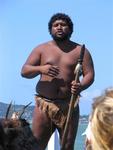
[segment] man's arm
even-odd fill
[[[93,61],[91,56],[88,50],[86,48],[85,52],[82,66],[83,66],[82,70],[83,68],[83,77],[81,81],[79,82],[81,83],[77,83],[74,81],[72,81],[71,92],[74,94],[80,93],[82,91],[88,88],[94,81],[95,74],[94,69]]]
[[[86,50],[85,52],[85,56],[83,62],[83,77],[81,81],[82,90],[84,90],[88,88],[94,81],[95,74],[93,61],[91,56],[89,52],[89,51]]]
[[[33,78],[40,74],[44,74],[49,76],[51,77],[55,77],[59,74],[59,70],[58,66],[56,66],[49,64],[41,65],[41,60],[42,50],[43,48],[38,47],[34,49],[29,56],[22,68],[21,73],[22,77],[29,78]]]
[[[39,49],[38,47],[34,49],[29,56],[26,61],[22,68],[21,73],[22,77],[31,78],[32,78],[40,74],[41,73],[40,66],[40,62],[41,54],[40,47]]]

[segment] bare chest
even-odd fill
[[[47,64],[56,65],[60,67],[60,66],[63,67],[70,67],[74,65],[76,65],[79,55],[78,54],[74,49],[73,51],[66,53],[61,51],[55,50],[48,50],[44,52],[41,57],[41,64],[43,65]]]

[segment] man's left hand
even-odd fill
[[[72,81],[71,86],[72,84],[71,89],[71,93],[74,94],[79,94],[81,92],[82,88],[81,83],[74,81]]]

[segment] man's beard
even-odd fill
[[[69,40],[70,37],[69,34],[65,35],[66,36],[59,37],[55,35],[52,35],[51,33],[52,38],[56,41],[60,41],[58,42],[62,41]]]

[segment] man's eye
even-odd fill
[[[67,26],[65,25],[67,24],[63,23],[60,25]]]
[[[57,27],[58,25],[59,24],[55,24],[54,26],[53,24],[53,27]]]
[[[61,24],[61,26],[66,27],[68,25],[66,24]]]

